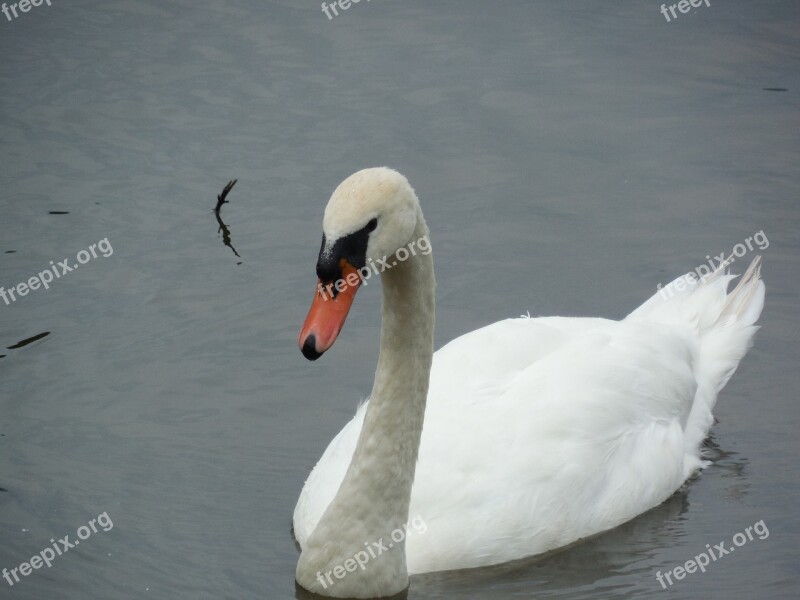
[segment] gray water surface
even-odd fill
[[[622,317],[671,280],[762,231],[769,244],[733,263],[736,273],[757,253],[763,255],[767,300],[755,344],[720,397],[708,449],[713,464],[670,500],[626,525],[556,554],[487,569],[412,577],[409,599],[796,598],[800,589],[798,338],[800,153],[800,6],[795,0],[712,0],[667,23],[656,2],[409,0],[360,2],[330,20],[313,1],[52,0],[10,21],[0,13],[0,284],[7,289],[99,242],[113,249],[0,309],[0,568],[12,569],[105,512],[114,527],[99,531],[11,587],[0,578],[0,599],[295,598],[296,549],[291,532],[291,513],[305,478],[329,442],[370,389],[378,344],[380,291],[375,285],[362,290],[334,350],[312,364],[296,349],[296,337],[311,298],[324,204],[345,176],[365,166],[390,165],[407,175],[419,194],[432,235],[437,276],[437,346],[485,324],[526,313]],[[770,531],[664,591],[655,577],[762,519]],[[226,245],[211,207],[228,179],[239,178],[221,212],[234,250]]]

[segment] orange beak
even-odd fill
[[[351,265],[344,259],[340,259],[341,279],[324,287],[319,279],[312,303],[299,335],[298,342],[299,347],[304,356],[310,360],[316,360],[333,345],[343,326],[361,281],[356,268]]]

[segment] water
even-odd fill
[[[48,333],[0,355],[0,568],[13,568],[106,512],[114,528],[96,533],[12,587],[0,579],[0,599],[294,598],[297,551],[290,532],[292,511],[305,476],[371,386],[379,326],[377,287],[364,289],[335,348],[318,363],[305,362],[294,344],[313,289],[322,210],[335,184],[358,168],[387,163],[406,174],[417,189],[432,231],[438,280],[437,345],[485,324],[522,313],[622,317],[667,281],[763,230],[767,304],[754,347],[719,400],[711,450],[716,463],[665,504],[613,531],[556,554],[484,570],[414,577],[408,598],[660,598],[665,594],[655,577],[763,519],[771,533],[670,587],[673,598],[796,598],[798,590],[798,340],[800,104],[800,14],[793,0],[711,2],[667,23],[655,2],[506,2],[387,0],[356,4],[329,21],[315,1],[55,1],[8,21],[0,14],[0,169],[2,220],[0,283],[7,289],[106,239],[114,253],[97,258],[0,308],[1,348]],[[212,209],[225,183],[239,178],[221,212],[237,254],[225,245]]]

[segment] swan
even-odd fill
[[[324,211],[322,243],[316,267],[318,281],[311,307],[299,335],[299,347],[306,358],[316,360],[335,343],[359,286],[380,275],[382,294],[380,347],[372,392],[350,421],[331,442],[306,481],[294,511],[293,530],[301,551],[295,574],[297,583],[310,592],[331,597],[366,598],[391,596],[408,588],[409,574],[487,566],[547,552],[617,526],[664,502],[705,464],[699,449],[710,427],[715,400],[749,347],[765,300],[757,256],[733,291],[724,265],[701,280],[688,275],[668,285],[619,322],[600,318],[526,317],[501,321],[458,337],[434,353],[434,272],[429,233],[415,192],[401,173],[382,167],[362,170],[345,179],[335,190]]]

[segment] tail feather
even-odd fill
[[[723,389],[735,371],[739,363],[752,344],[752,337],[759,328],[755,324],[760,316],[764,305],[765,287],[760,277],[760,268],[761,256],[756,256],[734,289],[724,297],[724,302],[714,325],[702,334],[700,355],[698,368],[706,369],[710,378],[715,382],[716,391]]]
[[[758,319],[763,308],[765,288],[760,278],[761,256],[756,256],[732,292],[727,291],[730,282],[739,276],[728,273],[727,268],[732,261],[732,256],[723,262],[716,270],[699,278],[691,272],[679,277],[664,287],[625,318],[630,320],[643,319],[665,323],[684,324],[691,323],[698,327],[701,334],[713,329],[724,328],[734,323],[741,327],[754,324]]]
[[[757,321],[763,308],[765,287],[760,278],[760,269],[761,257],[757,256],[752,262],[732,292],[726,296],[726,301],[719,318],[733,317],[744,325],[752,325]]]
[[[697,452],[713,421],[712,412],[719,392],[727,383],[751,345],[753,336],[758,329],[756,323],[764,307],[765,287],[760,277],[760,255],[752,262],[732,291],[728,292],[729,283],[737,277],[728,273],[726,267],[733,261],[729,258],[713,272],[699,279],[689,274],[675,280],[630,314],[627,318],[647,320],[674,325],[694,327],[698,341],[698,349],[693,368],[698,385],[691,411],[685,425],[684,437],[686,451],[685,476],[703,465]]]

